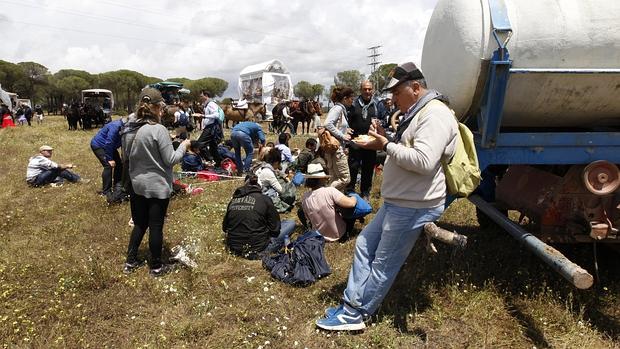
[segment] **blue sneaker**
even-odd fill
[[[326,308],[325,313],[325,317],[328,318],[332,316],[343,307],[343,304],[338,305],[340,306],[334,307],[330,307]]]
[[[317,320],[316,325],[318,327],[326,330],[339,331],[345,330],[350,331],[362,330],[366,328],[362,314],[358,311],[348,306],[344,305],[334,312],[332,315],[322,319]]]

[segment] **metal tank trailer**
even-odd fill
[[[458,117],[474,131],[477,150],[483,177],[481,185],[469,199],[483,213],[503,228],[577,287],[583,289],[591,287],[594,278],[587,271],[569,260],[546,242],[618,243],[620,220],[620,174],[618,168],[620,161],[620,2],[616,0],[526,1],[494,0],[439,0],[431,18],[425,38],[421,66],[429,87],[439,90],[450,98],[450,105]],[[538,227],[535,237],[505,215],[508,209],[518,211]]]

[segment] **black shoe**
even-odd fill
[[[130,274],[146,263],[143,261],[134,261],[136,262],[128,263],[126,261],[123,271],[124,274]]]
[[[174,270],[174,269],[173,265],[169,264],[162,264],[159,268],[155,268],[150,270],[150,275],[153,277],[159,277],[169,273]]]

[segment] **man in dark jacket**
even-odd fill
[[[275,208],[271,199],[262,193],[257,176],[249,175],[244,186],[236,189],[231,200],[228,205],[227,211],[223,221],[223,230],[226,235],[226,244],[231,253],[249,259],[259,259],[263,253],[276,252],[286,239],[295,228],[295,221],[291,220],[280,221],[279,215]]]
[[[120,132],[124,124],[124,120],[120,119],[106,124],[93,138],[90,145],[93,152],[103,167],[102,176],[102,189],[101,194],[109,198],[112,195],[113,185],[118,186],[117,190],[121,190],[120,186],[122,175],[122,164],[118,149],[121,145],[121,136]]]
[[[33,112],[30,106],[26,104],[24,104],[24,116],[26,119],[29,126],[32,126],[31,121],[32,121],[33,113]]]
[[[361,94],[353,103],[348,111],[348,122],[350,127],[353,131],[352,138],[367,134],[373,118],[379,118],[384,114],[383,105],[376,100],[373,96],[374,91],[373,84],[369,81],[363,81],[360,86]],[[346,189],[347,191],[354,192],[358,173],[361,169],[360,194],[367,201],[371,190],[374,166],[376,162],[376,151],[372,150],[360,149],[353,141],[350,145],[348,162],[351,180]]]

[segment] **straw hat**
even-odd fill
[[[47,145],[44,145],[39,148],[39,152],[44,151],[52,151],[53,149],[52,147]]]

